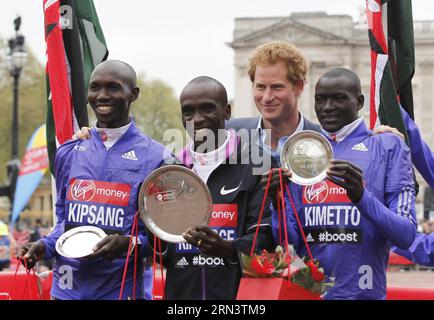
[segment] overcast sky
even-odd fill
[[[123,60],[129,63],[139,72],[144,72],[148,78],[159,78],[168,83],[178,95],[185,84],[194,77],[200,75],[207,75],[217,78],[228,88],[229,97],[233,96],[234,69],[233,52],[225,43],[232,41],[235,17],[288,16],[293,12],[308,11],[325,11],[330,14],[348,14],[358,19],[358,7],[365,5],[365,0],[307,0],[303,1],[289,0],[160,0],[154,1],[140,0],[94,0],[109,50],[109,58]],[[28,43],[41,61],[45,61],[45,47],[43,31],[43,21],[42,0],[12,0],[0,9],[0,36],[5,38],[13,35],[13,20],[17,14],[22,15],[22,31]],[[415,20],[434,20],[434,0],[413,0],[413,16]]]

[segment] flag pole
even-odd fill
[[[56,185],[54,176],[51,173],[51,181],[52,199],[52,217],[53,227],[56,225],[57,221],[56,209],[57,193]]]
[[[382,25],[385,38],[386,39],[388,39],[388,16],[387,3],[384,3],[382,6],[381,11],[382,9]],[[386,40],[386,45],[388,48],[388,43]]]

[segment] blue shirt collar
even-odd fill
[[[289,135],[280,137],[278,143],[277,150],[272,150],[267,142],[266,144],[266,139],[271,136],[266,132],[272,130],[268,129],[263,129],[262,122],[262,115],[259,119],[258,124],[256,130],[256,134],[259,138],[258,143],[263,149],[271,154],[280,165],[280,154],[283,147],[285,143],[289,137]],[[293,134],[297,132],[302,131],[304,127],[304,118],[301,112],[299,112],[299,121],[298,125]]]

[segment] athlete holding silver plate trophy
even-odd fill
[[[138,205],[137,201],[140,185],[153,170],[162,166],[168,153],[162,145],[140,132],[130,115],[131,104],[139,97],[136,72],[129,64],[116,60],[108,60],[98,65],[91,75],[88,92],[88,101],[95,114],[97,121],[88,139],[65,142],[56,152],[55,170],[57,194],[56,207],[57,222],[52,232],[36,242],[27,244],[21,249],[20,256],[27,261],[27,266],[32,267],[38,260],[55,258],[51,296],[60,300],[90,299],[107,300],[136,298],[141,299],[145,298],[143,258],[147,251],[147,240],[143,223],[138,222],[138,238],[129,236],[134,225]],[[130,243],[140,258],[134,268],[124,269],[126,256],[131,252]],[[128,259],[133,266],[133,256]]]
[[[324,295],[324,299],[386,299],[386,269],[391,244],[406,250],[412,243],[416,235],[415,200],[414,183],[409,149],[397,135],[389,134],[373,135],[359,115],[364,103],[360,80],[353,71],[336,67],[320,77],[315,87],[315,110],[322,129],[322,134],[329,143],[319,144],[320,140],[312,141],[309,132],[291,137],[282,153],[283,175],[293,181],[284,186],[285,202],[285,219],[288,223],[288,238],[300,256],[312,255],[324,269],[324,273],[335,283]],[[280,183],[279,170],[272,174],[274,199]],[[278,213],[273,210],[272,216],[274,237],[279,233]],[[311,251],[303,241],[304,237],[294,218],[297,214]],[[268,176],[264,175],[262,180],[267,182]]]
[[[228,103],[226,90],[222,84],[213,78],[202,76],[191,80],[181,92],[180,101],[183,124],[193,141],[177,156],[187,168],[176,166],[165,166],[153,172],[142,186],[139,201],[142,218],[150,231],[168,243],[164,246],[162,255],[167,277],[165,291],[165,299],[176,300],[235,299],[242,273],[238,257],[240,252],[249,252],[256,229],[263,196],[263,191],[260,185],[261,175],[271,167],[261,168],[262,164],[254,164],[251,153],[258,154],[232,130],[225,130],[225,122],[230,116],[231,108]],[[273,244],[271,231],[270,210],[267,203],[257,238],[258,250],[269,249]],[[254,169],[258,169],[258,175],[253,175]],[[193,125],[193,130],[189,131],[188,125]]]

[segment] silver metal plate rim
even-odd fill
[[[331,145],[329,141],[321,134],[315,131],[311,130],[302,130],[291,135],[286,141],[281,151],[280,158],[282,164],[282,168],[290,169],[292,171],[288,163],[282,161],[285,157],[284,156],[288,147],[290,143],[296,136],[300,135],[304,135],[308,134],[317,137],[326,143],[325,145],[330,153],[332,159],[333,157],[333,150]],[[289,180],[297,184],[305,186],[314,184],[322,181],[326,178],[327,174],[325,169],[322,173],[313,178],[304,178],[292,172],[292,176]]]
[[[309,179],[303,178],[293,173],[293,176],[289,179],[293,182],[299,185],[306,186],[315,184],[322,181],[326,178],[327,175],[326,172],[324,172],[319,175],[314,178],[316,179]]]
[[[148,183],[152,178],[161,173],[169,170],[174,169],[182,171],[187,174],[195,177],[205,192],[207,197],[208,205],[209,203],[206,218],[203,222],[204,224],[208,225],[211,217],[212,209],[212,198],[209,190],[205,183],[190,169],[179,165],[166,165],[155,170],[146,178],[141,187],[139,193],[139,210],[140,216],[146,227],[158,237],[162,240],[172,243],[185,243],[186,241],[182,235],[178,235],[169,233],[163,230],[155,224],[149,215],[146,209],[146,201],[147,197],[144,195],[144,191]]]
[[[78,226],[71,229],[67,231],[60,236],[56,242],[55,248],[57,253],[67,258],[75,259],[80,258],[87,256],[88,255],[78,256],[72,256],[65,253],[62,249],[62,247],[66,241],[74,235],[78,233],[82,233],[91,231],[91,233],[97,234],[101,239],[101,240],[107,236],[107,234],[100,228],[95,226],[91,226],[87,225],[88,226]]]

